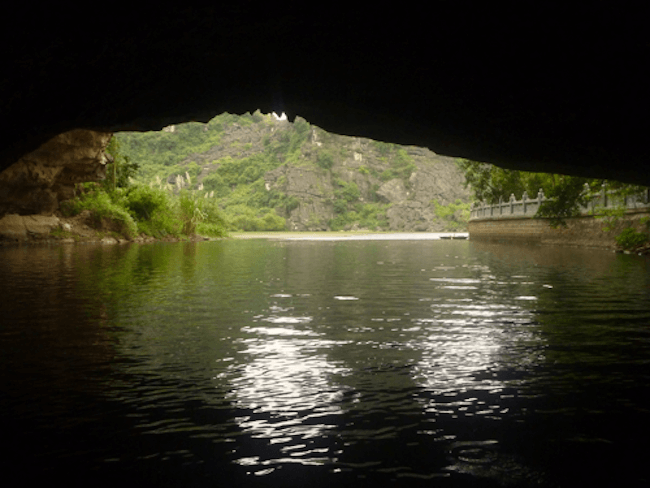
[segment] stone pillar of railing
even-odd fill
[[[523,214],[526,215],[527,209],[527,204],[528,196],[526,191],[524,191],[522,195],[522,200]]]
[[[606,208],[607,206],[607,200],[606,183],[603,183],[601,189],[601,202],[603,207]]]
[[[510,207],[510,214],[513,214],[514,212],[514,204],[516,200],[516,199],[513,193],[512,195],[511,193],[509,201]]]
[[[499,208],[499,215],[502,215],[503,211],[503,198],[501,195],[499,198],[499,204],[498,202]]]

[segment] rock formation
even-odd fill
[[[156,138],[155,144],[150,134],[144,136],[134,133],[118,137],[127,156],[141,164],[146,173],[147,167],[165,169],[143,155],[156,153],[182,140],[194,140],[197,147],[203,147],[210,131],[219,131],[219,143],[204,151],[191,154],[177,164],[166,182],[172,187],[209,192],[215,190],[222,208],[243,203],[242,195],[265,194],[254,201],[275,199],[275,203],[265,203],[286,219],[289,230],[309,231],[363,228],[397,231],[440,231],[465,230],[469,212],[469,190],[465,188],[463,175],[454,158],[440,156],[425,148],[392,145],[363,138],[331,134],[297,117],[295,123],[275,120],[273,116],[257,113],[251,116],[241,117],[228,116],[229,122],[220,122],[224,117],[218,117],[202,128],[197,123],[191,133],[175,133]],[[381,214],[381,218],[360,218],[365,205],[366,213]],[[439,207],[446,207],[450,218],[441,218]],[[259,172],[248,166],[250,161],[265,170]],[[167,174],[161,173],[148,183],[162,180]],[[196,177],[189,177],[187,170],[195,172]],[[134,148],[137,152],[129,153],[127,148]],[[249,173],[254,175],[249,179],[243,177]],[[467,207],[464,220],[462,207]],[[138,153],[146,159],[138,161]],[[243,191],[241,185],[250,185]],[[215,180],[222,182],[215,187]],[[228,195],[236,195],[232,201]]]
[[[58,202],[72,197],[76,183],[102,180],[105,176],[105,168],[109,158],[104,151],[112,135],[109,133],[78,129],[55,136],[37,149],[25,155],[0,174],[0,216],[7,214],[29,215],[33,214],[52,215],[58,208]]]
[[[464,157],[520,169],[564,172],[650,184],[650,173],[646,171],[645,115],[650,107],[645,75],[648,52],[643,13],[593,2],[579,9],[558,11],[545,2],[502,12],[489,2],[473,7],[446,1],[425,12],[404,7],[327,9],[290,9],[239,2],[227,5],[181,6],[127,11],[98,5],[68,12],[57,4],[34,7],[14,6],[0,46],[4,70],[0,85],[0,169],[6,169],[53,137],[77,128],[102,131],[150,130],[189,120],[205,121],[222,112],[241,113],[258,110],[299,115],[330,132],[429,148],[439,154]],[[52,201],[37,184],[35,201]]]
[[[436,205],[447,205],[458,200],[465,202],[469,199],[469,192],[464,186],[464,177],[452,158],[443,157],[423,148],[409,147],[404,149],[415,166],[407,178],[394,177],[384,181],[380,175],[390,170],[390,164],[381,158],[369,139],[330,135],[329,143],[348,155],[335,161],[330,170],[286,164],[269,173],[265,177],[267,188],[279,190],[298,199],[301,204],[286,215],[290,230],[329,230],[327,222],[336,216],[332,203],[338,182],[348,185],[353,183],[359,190],[361,202],[379,201],[390,205],[387,209],[388,231],[424,231],[437,232],[449,230],[446,223],[441,221],[436,214]],[[313,142],[303,147],[303,153],[309,154],[313,149]],[[312,128],[315,133],[320,129]]]
[[[60,220],[55,216],[30,215],[24,216],[13,214],[8,214],[0,218],[0,240],[17,241],[35,240],[47,238],[52,230],[59,226]]]

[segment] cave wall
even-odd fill
[[[58,208],[59,202],[74,196],[74,188],[76,183],[91,181],[99,181],[104,179],[109,158],[104,151],[113,133],[76,129],[57,135],[36,149],[24,155],[16,162],[0,173],[0,217],[6,214],[51,216]]]
[[[282,10],[277,6],[238,2],[232,5],[123,10],[114,5],[66,9],[61,6],[19,6],[7,18],[0,45],[4,73],[0,80],[0,169],[5,169],[55,136],[78,128],[102,132],[159,129],[169,124],[192,120],[205,121],[224,111],[239,113],[256,110],[286,112],[290,118],[299,115],[329,132],[426,147],[441,155],[458,156],[524,170],[553,171],[650,184],[650,172],[646,172],[645,114],[649,108],[645,72],[650,50],[642,15],[629,7],[624,11],[598,1],[573,9],[538,2],[502,9],[484,3],[480,6],[444,1],[418,9],[353,6],[340,11],[324,5]],[[18,172],[3,178],[19,178]]]

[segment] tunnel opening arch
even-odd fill
[[[461,9],[442,4],[429,17],[402,10],[370,20],[364,9],[313,14],[241,7],[178,7],[174,12],[154,11],[141,14],[110,10],[101,12],[103,30],[92,20],[98,12],[80,12],[78,18],[45,9],[24,16],[34,21],[21,28],[23,42],[2,45],[8,68],[0,97],[4,130],[0,136],[0,166],[2,170],[57,135],[76,128],[103,131],[150,130],[190,120],[206,121],[221,112],[242,113],[255,110],[285,112],[291,120],[297,115],[331,132],[429,148],[438,153],[489,162],[516,169],[560,172],[650,184],[645,167],[643,115],[649,104],[641,70],[648,51],[630,12],[625,14],[593,7],[579,15],[537,7],[514,22],[492,7]]]

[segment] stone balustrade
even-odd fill
[[[542,203],[549,200],[540,189],[537,195],[531,199],[525,191],[520,201],[512,193],[508,201],[500,200],[498,204],[488,205],[483,202],[475,204],[471,211],[470,220],[522,218],[534,218]],[[597,215],[603,210],[624,207],[628,212],[641,211],[650,211],[650,194],[627,196],[621,196],[607,190],[604,186],[600,192],[589,200],[581,209],[581,215]]]

